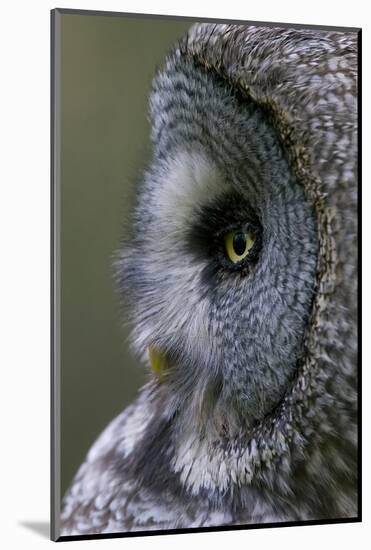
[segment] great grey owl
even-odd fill
[[[356,336],[357,272],[357,32],[204,23],[194,25],[170,53],[155,78],[150,99],[152,159],[139,188],[132,221],[132,233],[119,253],[117,282],[131,313],[133,344],[143,362],[153,367],[150,381],[142,388],[136,401],[111,422],[92,447],[64,499],[62,514],[62,535],[72,535],[357,517],[357,340]]]

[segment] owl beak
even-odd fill
[[[148,349],[148,354],[151,367],[158,379],[162,382],[167,366],[167,360],[164,354],[160,352],[151,344]]]

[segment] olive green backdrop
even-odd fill
[[[145,381],[146,373],[129,352],[127,342],[128,329],[123,326],[125,312],[120,311],[112,280],[112,258],[122,236],[124,220],[130,206],[136,182],[144,167],[149,154],[148,96],[155,71],[173,44],[190,27],[190,20],[169,20],[152,18],[63,14],[61,18],[61,389],[61,490],[63,494],[91,444],[105,426],[134,398],[138,388]]]

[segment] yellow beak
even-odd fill
[[[149,360],[152,368],[156,376],[161,380],[162,380],[165,371],[167,367],[167,361],[165,355],[158,351],[155,347],[151,345],[148,349]]]

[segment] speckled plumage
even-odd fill
[[[166,60],[155,79],[151,99],[153,158],[140,187],[132,222],[133,235],[124,246],[117,263],[118,284],[132,311],[134,349],[146,363],[148,346],[154,345],[167,356],[169,367],[162,380],[153,378],[141,391],[137,400],[113,421],[94,444],[63,502],[62,535],[298,520],[355,517],[357,513],[357,347],[356,343],[357,223],[357,109],[357,33],[228,25],[200,24],[193,27]],[[252,211],[260,221],[262,242],[256,261],[243,270],[228,268],[219,244],[220,233],[250,217]]]

